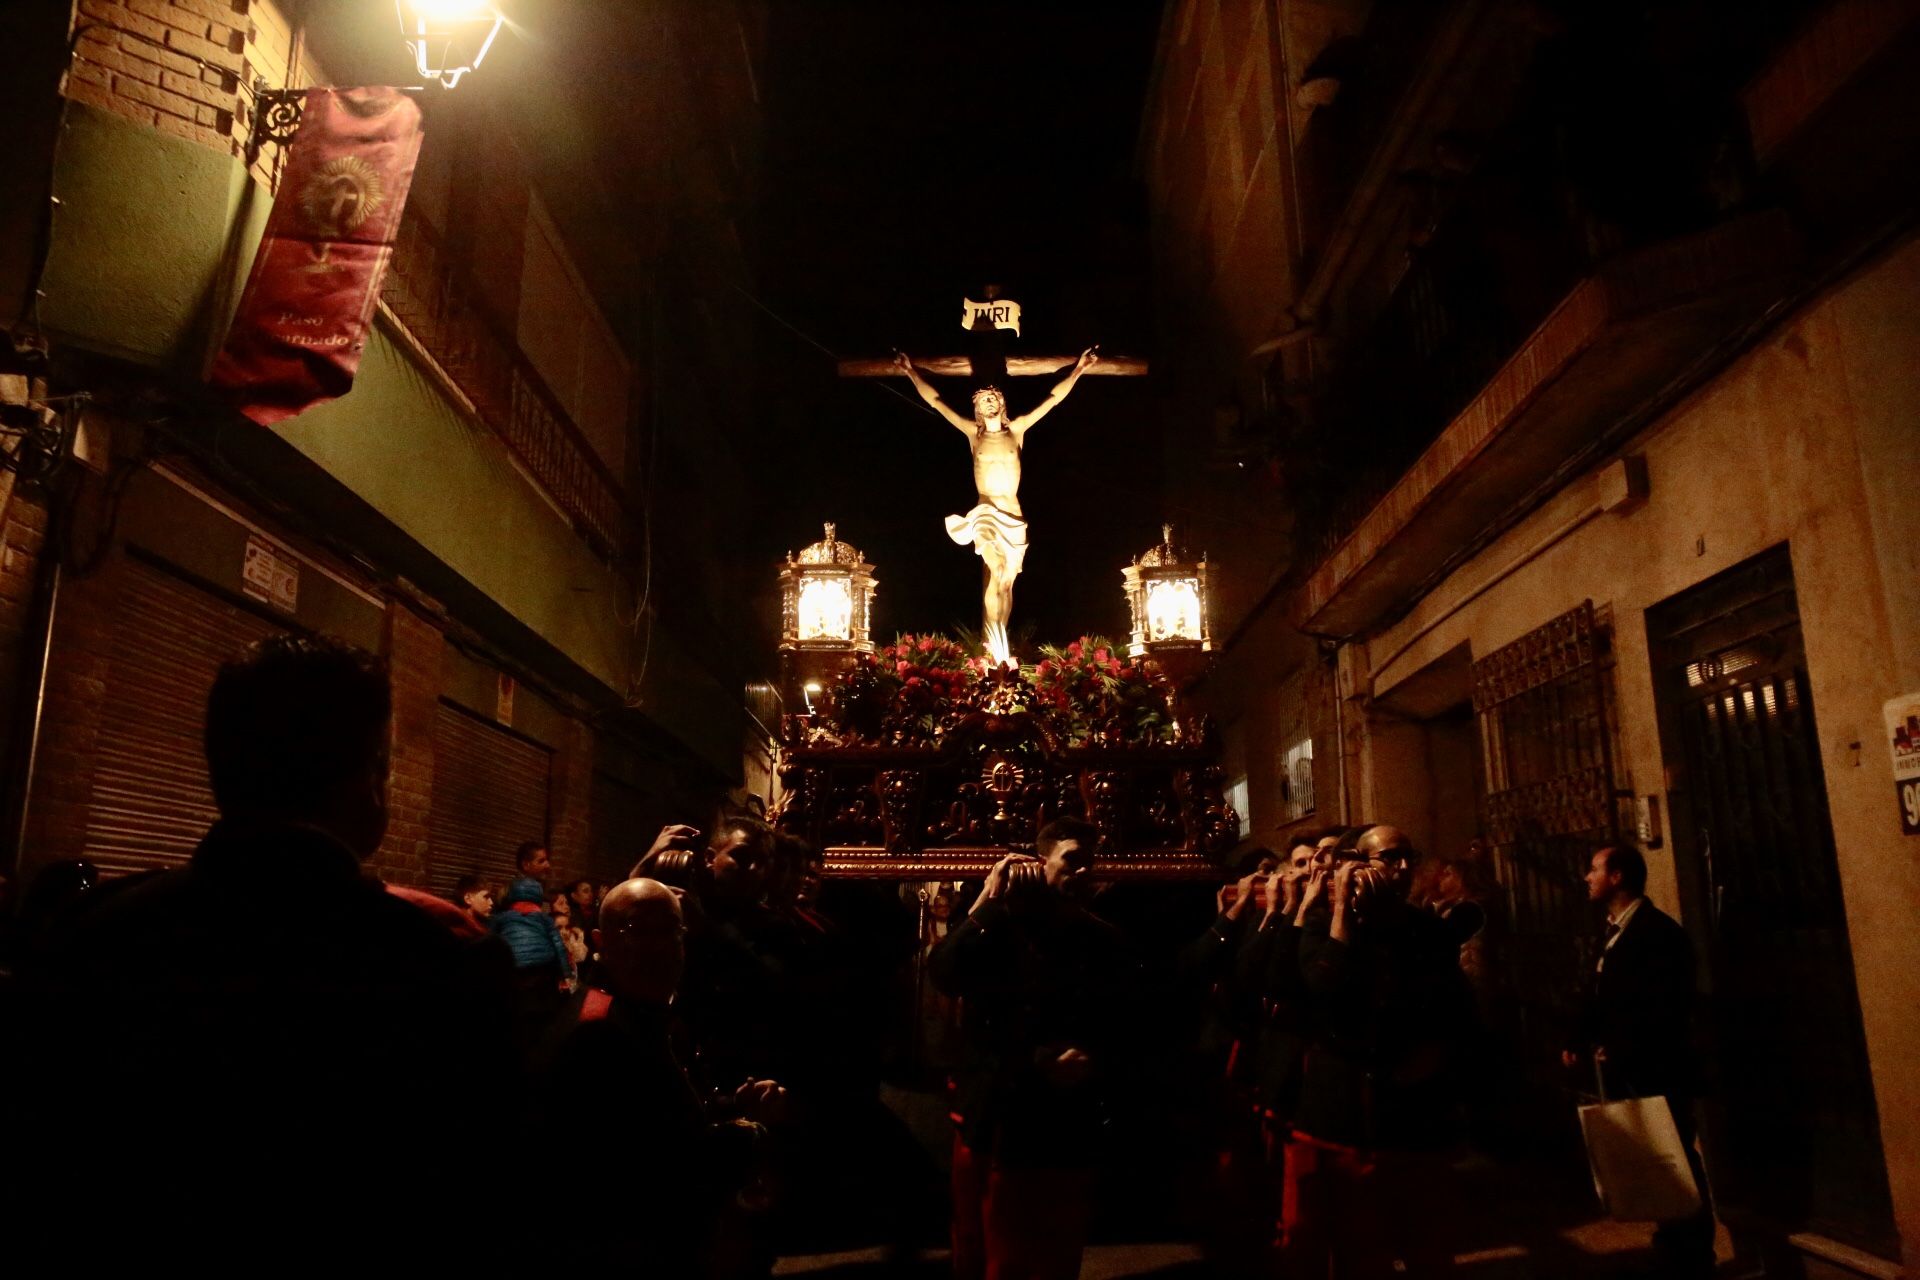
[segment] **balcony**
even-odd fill
[[[1800,258],[1798,237],[1785,214],[1762,212],[1616,259],[1579,282],[1318,566],[1303,585],[1297,610],[1303,630],[1343,638],[1364,633],[1397,617],[1442,574],[1549,490],[1553,476],[1598,446],[1646,420],[1645,413],[1782,295]]]
[[[603,560],[616,564],[625,559],[637,521],[627,504],[625,491],[516,342],[478,301],[476,290],[427,221],[410,210],[403,217],[381,298],[385,310],[404,332],[403,337],[465,410],[501,439],[521,467],[564,514],[580,538]]]

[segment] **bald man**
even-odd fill
[[[685,965],[685,918],[677,893],[652,879],[636,878],[614,886],[603,902],[593,940],[604,970],[601,986],[608,996],[664,1008],[676,995]]]
[[[1390,825],[1367,827],[1331,866],[1316,871],[1301,896],[1300,975],[1313,1025],[1302,1090],[1286,1154],[1285,1228],[1287,1260],[1303,1274],[1323,1274],[1334,1256],[1355,1276],[1442,1274],[1453,1256],[1444,1193],[1451,1177],[1446,1155],[1457,1141],[1456,1047],[1471,1026],[1471,999],[1458,966],[1458,948],[1441,920],[1407,903],[1420,854],[1406,833]],[[1309,911],[1319,898],[1330,908],[1323,917]]]
[[[749,1176],[756,1126],[716,1118],[702,1102],[675,1052],[670,1008],[685,966],[685,919],[677,891],[650,879],[631,879],[612,888],[603,903],[593,941],[601,956],[599,982],[560,1054],[548,1090],[558,1119],[573,1125],[583,1115],[593,1117],[584,1158],[584,1205],[598,1229],[592,1244],[600,1260],[649,1274],[696,1277],[717,1271],[716,1252],[738,1231],[720,1229],[722,1212]],[[758,1119],[777,1107],[780,1091],[770,1081],[744,1085],[731,1108]]]

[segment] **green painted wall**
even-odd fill
[[[640,667],[646,629],[632,629],[633,592],[624,580],[592,555],[538,489],[517,470],[501,440],[458,412],[380,321],[371,336],[352,393],[271,429],[292,451],[235,446],[236,437],[258,429],[237,419],[201,424],[231,461],[250,468],[275,494],[296,502],[313,489],[298,460],[309,461],[383,520],[607,690],[624,696]],[[42,320],[49,331],[70,343],[166,371],[183,383],[198,383],[211,341],[235,303],[271,204],[234,159],[74,103],[61,138],[55,189],[61,200],[45,281]],[[740,702],[657,623],[640,688],[645,714],[729,776],[739,771]]]
[[[378,328],[367,348],[351,394],[274,426],[274,431],[507,610],[612,688],[624,688],[627,640],[619,621],[626,606],[625,584],[596,558],[514,468],[499,438],[455,412],[423,373]]]
[[[56,154],[53,189],[57,200],[47,267],[42,278],[41,321],[48,330],[94,349],[149,366],[197,374],[212,316],[225,292],[223,265],[244,199],[250,203],[251,185],[239,163],[203,146],[167,136],[81,103],[69,103]]]

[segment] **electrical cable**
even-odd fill
[[[838,363],[843,359],[827,346],[781,316],[763,301],[735,282],[731,287],[772,319]],[[876,384],[882,389],[930,416],[940,418],[939,412],[923,402],[909,398],[885,381],[876,380]]]

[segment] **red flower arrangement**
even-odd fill
[[[1140,745],[1167,741],[1172,729],[1167,691],[1161,676],[1125,658],[1121,650],[1103,636],[1086,635],[1064,647],[1041,646],[1042,660],[1031,671],[1037,706],[1065,729],[1070,746],[1096,741],[1114,745]]]
[[[862,655],[830,685],[818,714],[820,725],[848,742],[932,743],[966,711],[991,669],[991,660],[956,641],[937,635],[903,634],[871,655]],[[1054,723],[1070,745],[1140,746],[1168,742],[1174,737],[1169,692],[1163,675],[1125,657],[1122,650],[1103,637],[1088,635],[1063,647],[1041,646],[1042,661],[1019,672],[1032,689],[1032,710]]]
[[[872,741],[888,738],[930,739],[944,719],[965,701],[969,688],[985,674],[987,659],[970,654],[961,644],[941,636],[907,634],[863,657],[831,687],[824,710],[823,722],[842,733]]]

